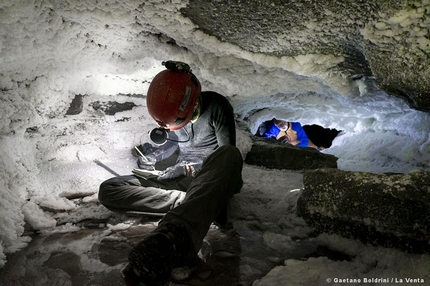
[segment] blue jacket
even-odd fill
[[[291,122],[291,129],[297,132],[298,140],[301,142],[296,146],[304,147],[308,147],[309,140],[304,130],[299,122]],[[272,121],[268,121],[266,126],[266,130],[262,135],[267,138],[272,138],[276,139],[279,134],[281,131],[274,123],[273,119]]]

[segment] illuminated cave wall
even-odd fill
[[[21,237],[24,231],[24,219],[30,223],[32,216],[45,216],[37,205],[75,184],[66,181],[62,183],[48,180],[50,172],[62,162],[68,163],[91,162],[96,158],[123,157],[130,142],[139,143],[141,130],[153,123],[146,112],[143,96],[153,76],[162,69],[159,63],[167,58],[189,62],[205,88],[215,90],[228,96],[269,96],[285,89],[294,94],[297,80],[302,81],[311,94],[329,84],[333,90],[356,96],[360,92],[349,74],[340,68],[346,62],[341,48],[326,49],[334,44],[328,36],[325,50],[312,49],[308,54],[301,51],[303,35],[311,35],[321,27],[329,29],[337,12],[325,10],[324,15],[302,26],[310,29],[291,34],[295,30],[264,30],[252,29],[253,33],[244,38],[242,32],[229,24],[246,23],[221,19],[232,15],[223,13],[207,19],[207,26],[194,16],[193,11],[215,11],[211,5],[226,5],[225,1],[208,2],[206,7],[198,6],[192,1],[73,1],[35,1],[4,1],[0,5],[0,118],[0,207],[3,217],[0,221],[0,261],[4,261],[3,252],[11,252],[25,244],[26,238]],[[363,20],[359,31],[369,47],[374,47],[378,51],[372,54],[377,60],[370,59],[370,68],[375,67],[383,87],[390,65],[382,65],[377,47],[388,47],[380,54],[391,55],[391,44],[398,40],[404,52],[412,51],[418,55],[419,67],[407,57],[395,65],[409,64],[401,73],[403,77],[412,70],[411,79],[428,75],[428,66],[423,59],[428,60],[428,34],[421,34],[429,30],[427,1],[408,5],[409,1],[390,1],[396,4],[389,14],[377,14],[382,18]],[[126,121],[133,116],[126,112],[118,116],[107,116],[88,105],[97,101],[128,102],[131,95],[137,103],[135,110],[140,116]],[[244,4],[239,9],[244,20],[253,19],[255,24],[267,23],[271,11],[281,11],[274,0],[270,7]],[[74,98],[82,98],[83,110],[77,115],[66,115]],[[270,46],[294,48],[285,54],[267,50]],[[109,123],[124,120],[124,128],[115,129]],[[54,225],[54,221],[47,218],[44,225],[32,225],[40,228]],[[405,33],[409,33],[416,43],[402,40]],[[214,22],[222,26],[213,28]],[[245,74],[249,82],[242,81]],[[341,10],[347,16],[349,10]],[[388,83],[397,80],[394,76]],[[292,18],[285,14],[285,20]]]

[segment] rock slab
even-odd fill
[[[297,203],[297,213],[305,220],[308,225],[321,232],[338,234],[345,237],[358,239],[365,243],[398,248],[405,251],[420,253],[430,253],[430,172],[414,172],[403,174],[377,174],[362,172],[351,172],[325,168],[311,171],[306,171],[304,175],[304,189]]]
[[[298,147],[283,143],[281,143],[273,139],[263,138],[252,136],[253,144],[245,159],[245,163],[252,165],[264,166],[264,167],[277,169],[300,170],[316,169],[325,167],[330,168],[337,168],[337,162],[338,158],[332,155],[324,154],[312,148],[306,148]]]

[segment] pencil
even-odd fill
[[[135,148],[137,152],[141,155],[141,158],[142,156],[145,161],[149,161],[141,152],[135,145],[134,149]]]

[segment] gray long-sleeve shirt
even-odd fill
[[[208,91],[201,93],[200,102],[200,117],[194,123],[190,123],[178,130],[169,132],[169,138],[180,142],[167,141],[167,143],[161,146],[153,153],[157,158],[157,162],[170,157],[179,147],[179,154],[177,159],[177,163],[184,162],[193,166],[197,172],[201,167],[203,160],[217,148],[220,146],[228,144],[236,146],[236,133],[233,109],[228,100],[223,96],[215,92]]]

